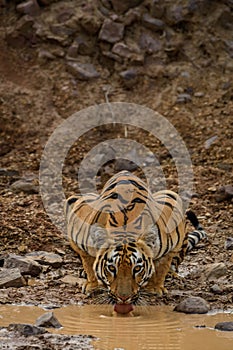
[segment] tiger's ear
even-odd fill
[[[93,247],[96,249],[100,249],[100,248],[105,246],[109,239],[108,233],[106,229],[97,224],[93,224],[90,228],[90,237],[93,243]]]
[[[147,246],[151,248],[152,251],[154,256],[156,256],[157,250],[158,252],[160,247],[159,232],[158,228],[156,225],[152,225],[148,227],[145,232],[140,238]]]

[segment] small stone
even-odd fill
[[[233,186],[231,185],[224,185],[226,186],[221,186],[217,191],[215,195],[215,198],[217,202],[221,202],[225,200],[231,200],[233,197]]]
[[[68,275],[64,276],[64,277],[60,279],[60,281],[66,284],[70,284],[71,286],[75,286],[82,287],[82,286],[85,281],[85,279],[77,277],[71,275]]]
[[[26,336],[30,336],[42,334],[46,333],[48,332],[44,329],[40,327],[35,326],[30,324],[9,324],[8,328],[7,326],[8,331],[14,331],[18,332],[22,335]]]
[[[118,13],[122,14],[124,13],[131,8],[135,7],[139,5],[144,1],[142,0],[126,0],[122,1],[116,0],[110,0],[111,3],[114,10],[115,11]]]
[[[195,92],[194,95],[194,97],[201,98],[205,96],[204,92]]]
[[[43,49],[39,49],[38,56],[39,59],[44,60],[42,59],[48,60],[52,60],[56,58],[52,53],[47,50]]]
[[[205,141],[204,145],[205,149],[209,149],[214,142],[219,138],[217,137],[219,136],[215,135]]]
[[[130,60],[133,61],[142,63],[144,60],[144,56],[140,51],[140,50],[137,46],[133,47],[131,47],[122,42],[118,42],[120,43],[117,43],[113,46],[112,51],[115,54],[119,55],[119,56]]]
[[[223,263],[212,263],[214,264],[210,264],[206,265],[204,272],[205,278],[207,278],[209,280],[214,280],[226,275],[227,273],[227,268],[225,264]]]
[[[216,284],[215,283],[212,287],[211,285],[210,291],[214,294],[222,294],[223,291],[221,287],[220,289],[220,286]]]
[[[35,325],[37,327],[54,328],[61,328],[62,326],[58,320],[54,315],[53,312],[50,312],[46,313],[41,316],[36,320]]]
[[[209,310],[209,305],[203,298],[199,297],[188,297],[179,303],[174,309],[174,311],[181,312],[189,314],[203,314],[208,312]]]
[[[17,181],[13,183],[10,187],[11,190],[17,193],[22,192],[29,194],[37,194],[39,191],[39,187],[31,182],[24,180],[17,180]]]
[[[129,88],[134,86],[138,81],[138,72],[134,69],[130,69],[123,71],[119,73],[119,75],[122,79],[124,83],[125,86]]]
[[[109,19],[106,19],[103,24],[99,34],[99,39],[102,40],[106,41],[110,43],[115,43],[123,38],[124,32],[124,25],[121,23],[117,23]]]
[[[26,281],[25,280],[21,274],[19,269],[17,268],[5,269],[7,268],[1,268],[0,271],[0,288],[16,287],[17,288],[22,287],[26,285]]]
[[[96,71],[95,67],[91,64],[86,64],[75,62],[67,62],[67,67],[68,71],[74,75],[80,80],[86,81],[100,77],[100,74]]]
[[[148,34],[143,32],[140,37],[139,41],[139,45],[141,49],[146,50],[146,52],[150,54],[155,53],[161,50],[161,41]]]
[[[162,20],[151,17],[149,14],[145,13],[142,17],[142,22],[145,27],[152,30],[153,31],[162,31],[164,29],[165,25],[165,24]]]
[[[215,325],[215,329],[222,331],[233,331],[233,322],[229,321],[230,322],[220,322]]]
[[[191,102],[192,100],[192,99],[191,95],[186,93],[181,93],[183,94],[179,94],[177,98],[176,103],[184,103]]]
[[[227,237],[226,242],[225,240],[225,245],[224,245],[226,250],[233,250],[233,237]]]
[[[40,265],[35,261],[33,261],[29,258],[20,256],[13,254],[9,254],[5,259],[4,264],[4,268],[18,268],[21,274],[24,275],[29,275],[34,277],[39,275],[42,271],[42,266]]]
[[[59,268],[62,265],[63,261],[61,257],[57,254],[43,251],[36,251],[38,252],[34,252],[26,254],[26,258],[27,256],[28,258],[38,262],[40,264],[45,265],[49,265],[55,268]]]
[[[16,10],[20,13],[25,14],[32,16],[35,16],[39,14],[40,8],[37,2],[37,0],[29,0],[25,2],[23,2],[21,3],[16,6]]]
[[[17,177],[19,176],[19,172],[16,170],[10,169],[0,168],[0,176],[6,176],[13,177]]]

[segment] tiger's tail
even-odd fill
[[[186,215],[188,219],[194,227],[196,229],[188,234],[188,241],[187,246],[186,253],[190,252],[201,240],[207,239],[207,235],[205,231],[201,225],[200,224],[198,219],[196,215],[192,210],[188,210],[186,213]]]

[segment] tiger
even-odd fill
[[[155,294],[162,295],[168,291],[164,286],[165,279],[174,262],[175,266],[181,263],[187,251],[191,250],[205,235],[194,213],[190,211],[187,215],[189,219],[194,225],[195,232],[187,234],[186,229],[186,223],[182,200],[178,194],[170,190],[163,190],[153,193],[144,181],[131,173],[124,170],[116,174],[110,178],[99,193],[88,193],[84,195],[75,195],[68,198],[65,202],[65,213],[69,243],[75,252],[79,253],[87,279],[83,286],[82,292],[91,295],[100,289],[106,296],[102,299],[105,303],[114,304],[114,310],[119,313],[127,313],[134,309],[134,305],[142,305],[146,296]]]

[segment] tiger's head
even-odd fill
[[[155,238],[156,236],[152,228],[145,234],[136,240],[132,240],[132,235],[121,240],[115,241],[105,228],[95,225],[94,226],[91,231],[93,245],[98,252],[93,266],[97,279],[103,286],[106,292],[103,301],[104,302],[115,304],[138,304],[142,303],[143,288],[148,282],[154,272],[154,267],[153,258],[155,250],[153,249],[156,245]]]

